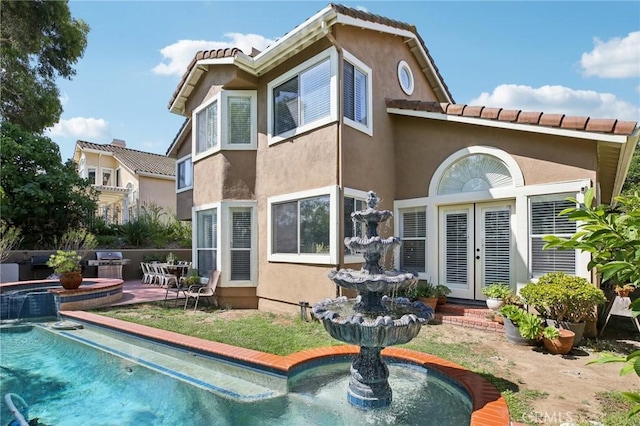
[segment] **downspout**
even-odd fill
[[[339,214],[338,220],[343,217],[344,202],[343,173],[343,166],[342,162],[343,154],[342,150],[343,104],[343,49],[332,34],[326,21],[322,21],[321,28],[326,37],[336,50],[338,57],[337,70],[338,80],[337,95],[338,99],[337,116],[338,120],[337,131],[337,151],[336,180],[339,188],[337,204]],[[344,247],[338,249],[337,269],[340,270],[342,266],[340,250],[344,250]],[[342,288],[336,284],[336,297],[342,296]],[[339,233],[339,225],[338,230]]]

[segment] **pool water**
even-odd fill
[[[455,386],[420,367],[390,363],[390,384],[394,393],[394,400],[388,408],[365,412],[351,406],[346,399],[349,371],[349,362],[318,366],[304,371],[290,379],[288,394],[276,389],[266,393],[262,384],[255,384],[256,394],[265,395],[265,399],[249,398],[234,398],[235,393],[227,393],[226,397],[215,390],[226,386],[220,372],[210,375],[195,371],[202,381],[217,382],[207,386],[197,386],[160,371],[176,371],[173,367],[151,369],[137,363],[144,349],[135,347],[128,351],[119,351],[124,357],[116,356],[40,326],[2,330],[0,334],[0,391],[2,395],[10,392],[18,394],[30,405],[29,416],[39,418],[41,424],[70,426],[79,425],[275,425],[417,425],[459,426],[470,423],[471,405],[468,396]],[[1,423],[7,423],[12,416],[3,403],[0,413]],[[240,379],[233,378],[231,386],[244,387],[235,382]]]

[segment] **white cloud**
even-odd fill
[[[47,132],[51,138],[63,138],[70,137],[76,139],[91,141],[104,138],[108,136],[108,123],[106,120],[87,117],[74,117],[67,120],[61,120],[48,130]]]
[[[603,78],[624,78],[640,76],[640,31],[629,33],[625,38],[620,38],[616,37],[604,42],[597,38],[594,39],[594,49],[590,52],[582,54],[580,63],[582,67],[584,76],[595,76]]]
[[[186,71],[187,67],[197,52],[203,50],[212,50],[235,47],[240,49],[246,54],[250,54],[253,47],[261,51],[274,42],[274,41],[256,34],[227,33],[223,36],[231,40],[227,41],[185,40],[180,40],[175,43],[164,47],[160,51],[163,57],[162,62],[155,66],[152,70],[155,74],[181,76]]]
[[[356,9],[362,12],[369,13],[369,11],[366,7],[362,6],[357,6]]]
[[[622,120],[640,120],[640,108],[609,93],[601,93],[589,90],[577,90],[561,86],[544,86],[537,88],[522,85],[504,84],[495,88],[492,93],[483,92],[480,96],[469,101],[469,105],[481,105],[528,111],[539,111],[547,113],[562,113],[567,115],[588,116],[596,118],[614,118]]]

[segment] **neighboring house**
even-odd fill
[[[350,221],[350,212],[363,208],[367,190],[375,190],[382,200],[381,208],[395,211],[394,221],[380,233],[402,237],[404,245],[388,258],[385,266],[417,271],[421,278],[448,285],[454,298],[482,300],[481,287],[496,281],[509,282],[514,289],[547,272],[562,271],[588,277],[587,257],[579,252],[541,251],[543,234],[572,235],[576,225],[557,215],[568,206],[568,196],[580,197],[588,187],[596,187],[600,202],[609,203],[620,191],[640,133],[633,122],[456,104],[420,36],[413,26],[332,3],[264,50],[247,55],[236,49],[199,52],[192,61],[169,102],[169,110],[187,119],[168,152],[184,170],[184,184],[177,195],[190,201],[194,235],[193,258],[202,274],[214,267],[222,272],[218,296],[230,306],[293,311],[301,300],[313,303],[341,292],[326,276],[330,269],[361,266],[362,257],[344,251],[343,238],[363,232]]]
[[[73,159],[78,165],[79,175],[90,180],[99,193],[97,214],[102,217],[109,223],[124,223],[136,216],[140,209],[145,207],[161,207],[165,212],[174,214],[176,205],[175,182],[175,161],[165,156],[126,148],[126,141],[115,139],[109,144],[99,144],[78,140],[75,147]]]

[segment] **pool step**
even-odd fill
[[[435,317],[432,321],[434,323],[450,324],[460,326],[504,333],[504,326],[501,324],[492,320],[491,318],[493,311],[487,308],[476,305],[468,305],[452,303],[437,306]]]
[[[265,373],[230,365],[222,361],[216,361],[188,351],[170,347],[166,345],[134,338],[124,340],[119,336],[111,336],[107,331],[86,328],[77,330],[56,331],[63,336],[78,341],[174,378],[217,394],[223,397],[245,402],[251,402],[281,396],[286,392],[286,378],[281,378]],[[264,383],[269,383],[275,386],[265,386]],[[238,377],[243,375],[247,378]]]

